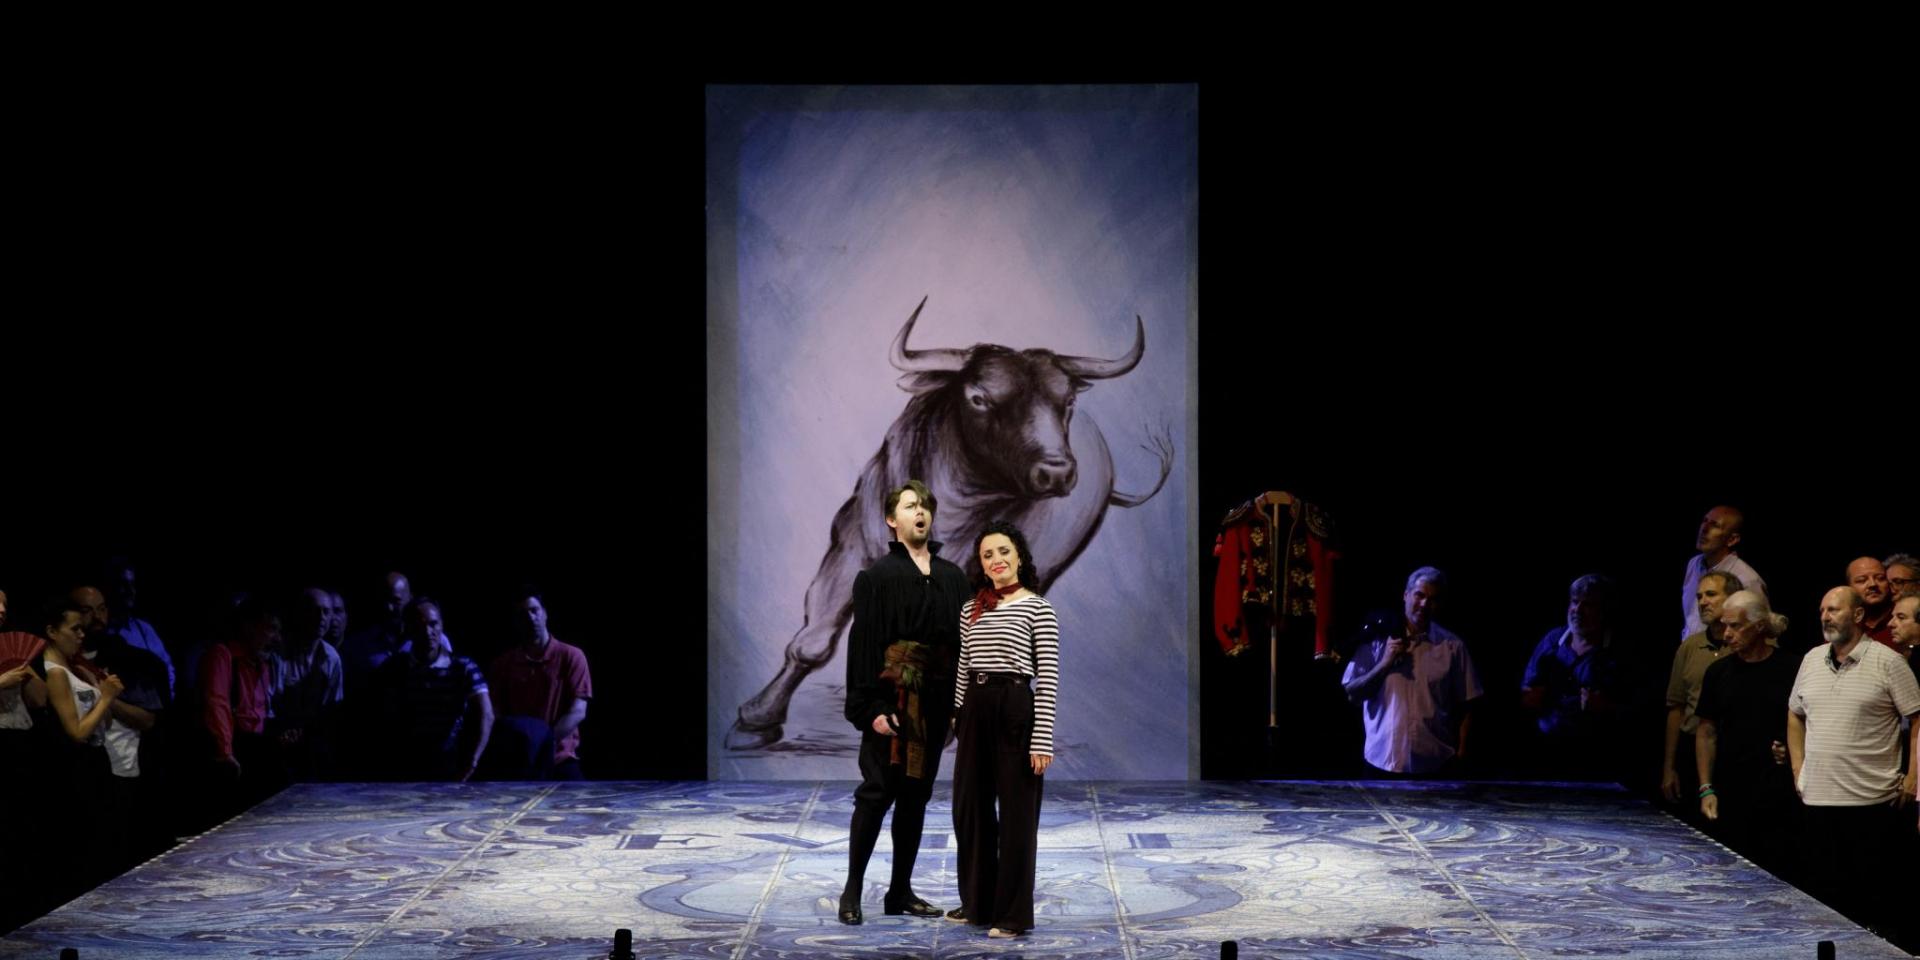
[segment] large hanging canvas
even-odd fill
[[[1009,518],[1026,531],[1062,629],[1057,777],[1186,778],[1193,772],[1191,659],[1194,654],[1193,384],[1197,322],[1197,91],[1191,87],[713,88],[708,93],[708,772],[718,779],[852,778],[859,735],[842,717],[846,666],[841,656],[855,573],[886,550],[883,496],[910,476],[930,483],[939,502],[933,533],[946,558],[977,574],[972,542],[986,522]]]

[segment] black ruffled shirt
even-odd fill
[[[870,732],[875,716],[898,711],[898,694],[892,681],[881,678],[888,646],[906,639],[931,645],[933,665],[923,683],[920,699],[930,741],[943,741],[953,698],[953,675],[958,656],[960,608],[972,593],[966,576],[957,565],[938,556],[942,543],[931,542],[930,574],[922,574],[902,542],[890,541],[887,553],[858,574],[853,584],[853,619],[848,638],[845,718],[858,730]]]

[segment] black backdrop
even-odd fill
[[[61,155],[46,171],[58,194],[24,270],[44,285],[0,363],[13,376],[0,580],[19,610],[90,557],[120,547],[141,558],[148,611],[171,641],[195,635],[224,590],[320,579],[343,588],[362,623],[379,573],[396,565],[445,602],[449,631],[465,652],[497,649],[495,591],[522,578],[548,584],[556,634],[589,649],[598,688],[585,747],[599,776],[704,776],[705,610],[701,87],[682,83],[649,94],[641,120],[624,88],[478,81],[400,98],[373,84],[260,90],[209,76],[125,92],[104,110],[131,153]],[[1915,546],[1915,524],[1895,507],[1889,256],[1870,212],[1889,176],[1875,143],[1811,100],[1769,90],[1703,105],[1658,83],[1278,83],[1266,78],[1202,78],[1200,525],[1261,489],[1289,489],[1326,504],[1344,530],[1343,611],[1395,601],[1405,572],[1427,561],[1449,568],[1457,589],[1445,618],[1475,645],[1489,689],[1511,689],[1527,646],[1561,616],[1566,582],[1588,570],[1621,578],[1635,635],[1661,647],[1675,640],[1673,594],[1699,513],[1722,499],[1742,504],[1754,522],[1749,551],[1804,643],[1814,601],[1852,556]],[[1202,620],[1208,775],[1318,773],[1346,746],[1288,755],[1259,772],[1242,769],[1245,704],[1219,693],[1221,662]],[[1187,545],[1211,589],[1210,541]]]
[[[1901,438],[1896,333],[1885,305],[1893,272],[1876,214],[1892,154],[1870,129],[1850,124],[1869,108],[1836,107],[1810,89],[1773,89],[1751,75],[1738,93],[1703,100],[1691,77],[1616,74],[1585,81],[1486,75],[1460,65],[1425,82],[1374,88],[1346,79],[1278,99],[1237,87],[1203,87],[1202,527],[1261,490],[1287,489],[1326,506],[1343,529],[1339,631],[1344,638],[1365,607],[1397,605],[1404,576],[1426,562],[1447,568],[1455,586],[1440,618],[1468,639],[1489,692],[1489,720],[1506,729],[1529,648],[1564,616],[1567,585],[1581,573],[1605,572],[1622,584],[1622,637],[1659,685],[1678,635],[1677,589],[1701,514],[1720,501],[1741,505],[1750,517],[1745,555],[1768,580],[1775,606],[1795,621],[1788,643],[1796,651],[1816,641],[1813,610],[1853,557],[1915,547],[1920,526],[1901,505],[1912,469]],[[1245,674],[1265,674],[1266,662],[1228,661],[1202,636],[1207,775],[1311,775],[1355,770],[1357,719],[1329,734],[1283,706],[1280,748],[1263,765],[1264,694]],[[1295,649],[1281,681],[1290,703],[1340,711],[1318,700],[1334,679]],[[1659,719],[1649,714],[1631,780],[1657,778]],[[1194,545],[1209,595],[1214,580],[1209,543]],[[1495,758],[1524,774],[1526,757]]]

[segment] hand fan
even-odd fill
[[[0,633],[0,672],[6,672],[30,661],[41,652],[46,643],[44,639],[32,633],[17,631]]]

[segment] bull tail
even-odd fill
[[[1109,494],[1108,503],[1113,506],[1125,508],[1136,507],[1152,499],[1163,487],[1171,471],[1174,459],[1174,451],[1170,425],[1162,424],[1158,430],[1148,427],[1149,442],[1140,445],[1142,449],[1155,456],[1159,463],[1159,476],[1152,489],[1143,494],[1130,494],[1115,490]]]

